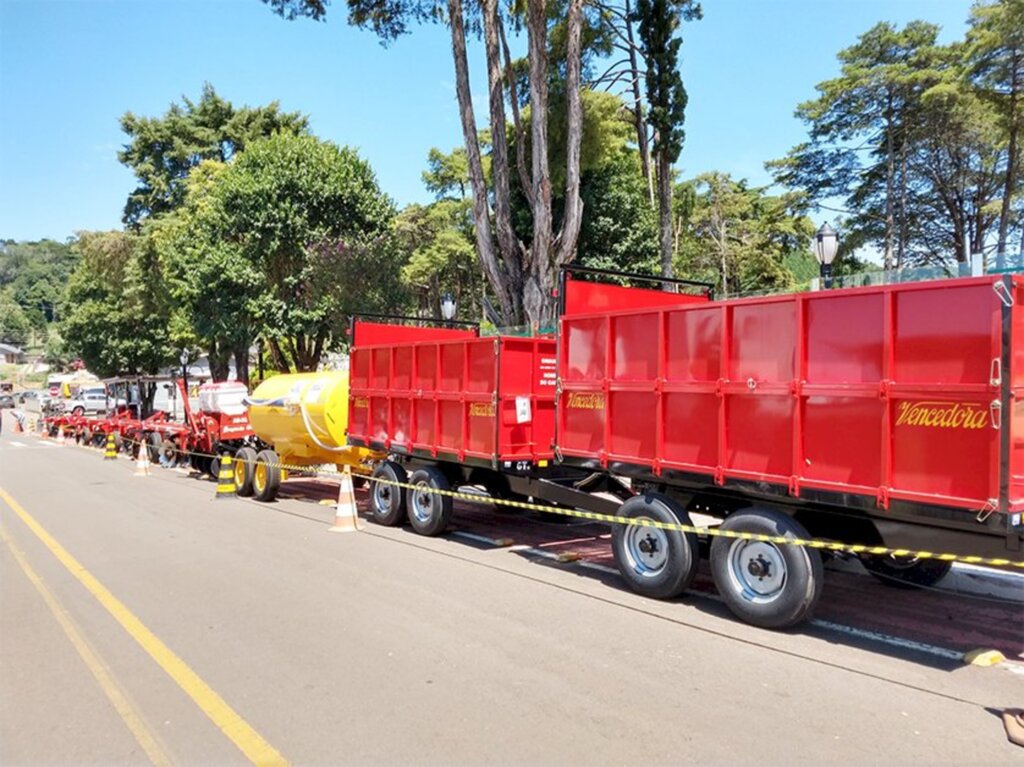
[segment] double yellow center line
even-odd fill
[[[288,765],[287,760],[231,707],[178,656],[151,631],[118,599],[62,546],[22,507],[1,487],[0,497],[69,572],[107,611],[142,648],[179,686],[209,718],[242,752],[254,765]],[[116,699],[123,701],[129,714],[126,722],[155,765],[167,764],[166,757],[158,743],[115,687],[108,688],[101,679],[104,689],[115,705],[121,715],[126,717]],[[30,568],[25,571],[38,590],[41,582]],[[12,547],[19,564],[26,568],[24,557]],[[95,675],[93,664],[85,660]]]

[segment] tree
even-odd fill
[[[682,41],[676,34],[681,21],[702,18],[701,6],[694,0],[637,0],[634,18],[638,21],[639,46],[646,63],[646,94],[649,107],[648,121],[654,132],[653,152],[657,179],[661,262],[661,276],[672,278],[673,272],[672,199],[672,180],[671,168],[680,154],[685,134],[683,128],[687,96],[679,71],[679,51]]]
[[[91,371],[102,377],[124,374],[153,374],[177,358],[167,333],[169,306],[153,243],[146,235],[136,232],[80,232],[73,246],[80,259],[69,281],[67,293],[67,311],[59,326],[67,351],[81,359]]]
[[[844,236],[847,247],[867,245],[881,249],[886,269],[918,264],[936,265],[952,270],[952,265],[986,249],[997,220],[1013,220],[1012,200],[1004,218],[999,215],[1007,174],[1013,168],[1006,140],[1000,137],[999,109],[1007,105],[977,86],[981,70],[970,56],[980,56],[978,44],[936,45],[936,26],[915,20],[901,30],[879,23],[838,55],[843,66],[840,77],[818,84],[819,98],[801,105],[796,113],[808,122],[811,140],[792,149],[786,159],[768,164],[777,181],[821,201],[842,196],[849,211]]]
[[[216,93],[212,85],[205,83],[198,103],[183,96],[182,104],[172,103],[163,116],[154,118],[140,117],[128,112],[121,117],[121,126],[130,141],[118,155],[118,159],[135,173],[139,186],[130,194],[124,210],[124,222],[135,229],[147,218],[164,214],[182,203],[185,193],[185,182],[190,171],[205,160],[228,161],[253,141],[280,132],[303,134],[308,132],[307,118],[298,113],[281,112],[277,101],[261,108],[235,107]]]
[[[28,342],[31,326],[28,318],[16,300],[10,289],[2,289],[0,293],[0,342],[19,346],[23,346]]]
[[[395,224],[395,232],[399,247],[407,256],[407,262],[401,271],[402,281],[411,290],[420,296],[420,310],[440,319],[440,300],[445,293],[451,293],[456,300],[460,317],[478,321],[483,313],[482,302],[483,277],[475,253],[469,200],[444,199],[426,206],[410,205],[398,214]]]
[[[1022,145],[1021,132],[1024,127],[1024,0],[1001,0],[990,4],[978,3],[972,8],[966,40],[969,75],[980,94],[996,106],[1007,143],[1006,161],[998,225],[997,257],[1001,267],[1006,255],[1008,233],[1013,212],[1012,207],[1013,197],[1020,193],[1021,181]]]
[[[256,335],[265,339],[277,369],[314,370],[324,351],[344,345],[348,314],[393,308],[404,299],[399,282],[400,262],[391,232],[394,205],[379,189],[371,167],[352,150],[310,137],[283,133],[252,143],[229,164],[206,166],[190,186],[180,220],[168,224],[161,257],[178,284],[177,291],[195,311],[195,334],[204,341],[215,341],[220,349],[234,349],[237,362]]]
[[[752,291],[779,291],[792,289],[797,281],[787,264],[801,261],[809,249],[810,238],[814,231],[813,223],[803,213],[805,202],[799,194],[767,195],[765,188],[749,188],[744,180],[736,181],[725,173],[707,173],[683,184],[678,196],[691,202],[681,213],[685,217],[680,223],[680,267],[695,277],[709,280],[716,283],[718,293],[724,297]]]
[[[504,324],[518,324],[523,317],[534,323],[547,324],[553,319],[556,304],[553,294],[559,266],[574,259],[581,220],[579,145],[582,131],[581,60],[582,0],[569,0],[565,17],[565,88],[567,108],[566,175],[563,217],[557,233],[553,228],[552,189],[548,156],[549,30],[550,20],[546,0],[528,0],[525,9],[529,72],[529,103],[533,118],[531,125],[531,168],[527,174],[522,154],[514,160],[532,215],[532,237],[529,246],[515,237],[512,219],[510,178],[513,165],[507,147],[505,107],[506,89],[514,89],[503,23],[496,0],[481,0],[479,17],[471,20],[470,27],[480,26],[484,39],[488,81],[493,189],[487,188],[472,101],[466,46],[467,24],[462,0],[448,0],[446,5],[418,0],[408,3],[382,4],[376,0],[348,0],[349,21],[357,26],[370,27],[386,42],[407,31],[408,23],[444,18],[450,30],[458,102],[472,197],[477,250]],[[265,0],[283,17],[323,19],[329,0]],[[510,92],[514,124],[519,132],[518,99]]]
[[[68,278],[74,267],[76,257],[68,244],[45,239],[37,242],[22,242],[8,241],[0,242],[0,288],[9,287],[13,297],[36,332],[44,334],[47,328],[62,312],[62,301]]]

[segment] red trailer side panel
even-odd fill
[[[375,324],[371,333],[364,332],[362,321],[357,320],[351,359],[349,437],[357,444],[370,444],[433,456],[454,455],[460,462],[468,457],[490,461],[544,460],[552,457],[556,371],[555,340],[549,337],[478,337],[472,332]],[[394,327],[393,338],[387,331]]]
[[[704,475],[719,485],[731,480],[779,484],[798,497],[806,487],[871,496],[884,508],[892,498],[971,509],[993,508],[1000,499],[1000,412],[1003,303],[993,285],[1003,278],[988,277],[767,297],[727,302],[595,309],[572,292],[590,287],[569,281],[563,318],[557,442],[565,456],[648,467],[655,476],[667,468]],[[1012,418],[1002,419],[1013,432],[1011,503],[1024,506],[1024,410],[1014,405]],[[1024,346],[1024,315],[1013,309],[1014,348]],[[1011,382],[1023,392],[1024,358]]]

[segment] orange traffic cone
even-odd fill
[[[56,443],[61,446],[65,445],[66,440],[65,435],[64,427],[58,427],[58,433]]]
[[[332,532],[354,532],[361,529],[361,524],[358,515],[354,492],[354,488],[349,466],[345,466],[340,480],[338,500],[336,508],[336,516],[334,524],[328,531]]]
[[[149,476],[150,470],[149,453],[148,446],[143,442],[139,447],[138,455],[136,465],[136,469],[133,476]]]

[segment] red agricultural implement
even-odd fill
[[[233,455],[241,448],[252,443],[255,439],[244,404],[247,389],[244,384],[235,382],[209,383],[198,386],[199,411],[192,409],[186,378],[177,378],[175,384],[183,405],[184,421],[172,421],[159,412],[141,424],[141,432],[149,446],[151,459],[165,466],[175,466],[188,460],[193,468],[216,477],[219,469],[219,456],[226,453]]]
[[[613,552],[624,579],[637,592],[662,599],[682,593],[692,582],[700,556],[698,537],[670,526],[692,526],[690,513],[699,510],[721,520],[708,552],[715,583],[726,604],[743,620],[769,628],[792,625],[808,617],[822,590],[822,556],[819,549],[758,540],[764,536],[989,557],[1020,556],[1024,502],[1024,412],[1016,402],[1024,387],[1024,287],[1005,275],[713,302],[708,288],[686,283],[689,294],[596,283],[608,273],[571,267],[562,274],[558,338],[479,337],[474,330],[412,327],[355,320],[353,332],[350,442],[391,452],[378,476],[411,482],[417,488],[402,494],[384,484],[374,484],[372,512],[384,524],[398,524],[406,514],[419,533],[441,533],[451,515],[451,498],[430,492],[462,484],[484,485],[493,494],[538,498],[559,505],[616,514],[623,519],[667,523],[671,529],[632,524],[613,524]],[[930,585],[947,572],[950,562],[928,557],[863,556],[865,567],[892,583]]]

